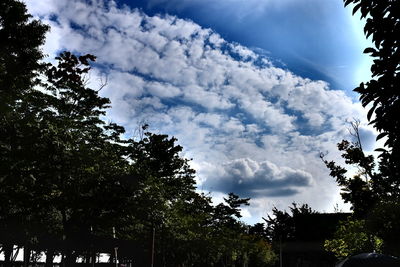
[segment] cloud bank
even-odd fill
[[[330,151],[333,158],[337,157],[335,144],[347,136],[346,121],[365,117],[361,104],[353,102],[343,91],[331,90],[326,82],[309,80],[295,75],[286,69],[275,67],[268,58],[236,43],[229,43],[211,29],[205,29],[191,21],[167,15],[148,16],[139,10],[126,7],[120,8],[112,1],[93,0],[89,2],[77,0],[34,0],[26,2],[30,11],[52,26],[44,48],[51,58],[62,50],[95,54],[98,58],[92,77],[92,86],[96,87],[97,78],[107,76],[108,84],[100,93],[112,100],[112,109],[107,112],[107,119],[124,125],[132,135],[140,122],[150,123],[151,130],[176,136],[185,150],[185,156],[193,159],[193,165],[198,173],[198,188],[212,192],[216,195],[233,191],[253,199],[254,206],[249,210],[254,222],[273,205],[284,208],[293,201],[304,202],[319,210],[329,210],[339,201],[338,190],[318,156],[320,152]]]

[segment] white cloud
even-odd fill
[[[96,72],[108,72],[108,85],[100,92],[111,99],[113,108],[106,113],[109,119],[122,124],[132,133],[140,121],[148,121],[152,130],[176,136],[185,149],[185,156],[194,159],[193,166],[197,167],[200,185],[206,190],[228,191],[229,187],[254,198],[255,207],[247,211],[254,216],[259,216],[265,206],[275,203],[279,206],[289,205],[293,201],[306,202],[316,209],[325,210],[332,208],[337,200],[338,190],[318,156],[320,151],[330,151],[333,158],[337,158],[336,143],[347,136],[346,120],[365,117],[361,105],[353,102],[341,91],[330,90],[328,84],[299,77],[288,71],[274,66],[266,58],[260,58],[267,65],[257,65],[260,56],[245,47],[224,41],[219,35],[192,22],[171,16],[149,16],[135,9],[124,8],[118,9],[113,1],[93,0],[91,5],[79,0],[60,1],[47,0],[44,6],[41,0],[32,0],[27,2],[30,11],[43,18],[53,26],[44,49],[50,56],[62,49],[95,54],[100,65]],[[55,15],[57,22],[49,21]]]
[[[170,98],[179,96],[182,92],[182,90],[176,87],[169,84],[162,83],[158,82],[149,82],[146,86],[147,91],[151,94],[157,96],[161,98]]]

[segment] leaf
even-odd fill
[[[370,121],[371,117],[372,117],[373,113],[375,110],[378,103],[377,101],[375,102],[374,103],[372,107],[368,112],[367,117],[368,121]]]
[[[369,12],[370,11],[366,8],[361,8],[361,18],[365,18]]]
[[[382,132],[384,133],[380,133],[376,138],[376,140],[378,140],[386,136],[387,135],[389,134],[386,132]]]
[[[376,53],[377,51],[373,48],[369,47],[367,48],[362,52],[366,54],[371,53]]]
[[[352,2],[354,1],[352,0],[345,0],[344,6],[346,7],[348,5]]]
[[[353,15],[359,10],[362,5],[362,3],[360,3],[356,5],[353,9],[353,14],[352,12]]]

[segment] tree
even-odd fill
[[[22,147],[29,147],[28,139],[19,138],[27,133],[26,138],[35,138],[37,132],[33,130],[34,117],[30,112],[32,106],[24,100],[31,99],[37,102],[38,95],[32,89],[37,82],[38,75],[46,65],[38,62],[44,57],[39,47],[44,43],[44,36],[49,27],[34,19],[27,13],[25,5],[19,1],[11,0],[0,1],[0,125],[0,242],[5,253],[5,262],[6,266],[10,264],[10,258],[13,243],[17,241],[22,242],[27,241],[32,222],[29,209],[26,205],[30,195],[26,185],[34,180],[26,172],[32,168],[31,162],[28,158],[35,154],[30,154],[31,150],[24,151]],[[28,197],[25,201],[22,196]]]
[[[366,222],[366,229],[370,231],[382,240],[381,250],[391,255],[395,255],[400,256],[400,244],[399,240],[400,232],[400,226],[398,222],[400,221],[400,201],[397,199],[390,200],[385,200],[381,201],[372,209],[371,214],[367,217]]]
[[[371,54],[375,59],[371,69],[373,79],[365,84],[363,83],[354,90],[360,94],[360,99],[364,106],[372,104],[368,114],[368,119],[372,119],[372,114],[375,113],[375,118],[370,122],[383,134],[379,137],[388,136],[387,146],[396,150],[395,146],[399,141],[400,126],[397,111],[400,107],[399,93],[397,89],[399,78],[399,68],[400,52],[397,48],[399,44],[400,28],[398,21],[400,16],[399,3],[396,1],[376,1],[354,0],[345,0],[345,5],[354,4],[353,14],[359,10],[361,13],[361,18],[366,18],[366,22],[364,30],[367,37],[372,36],[372,40],[375,47],[365,49],[364,53]]]
[[[130,159],[133,161],[137,174],[142,177],[153,177],[163,182],[163,193],[165,198],[171,201],[176,200],[180,198],[184,198],[187,193],[192,192],[195,188],[195,171],[190,167],[188,159],[183,158],[179,155],[183,148],[179,145],[175,144],[177,140],[175,137],[170,138],[166,135],[160,134],[155,134],[148,132],[144,132],[144,138],[138,141],[131,140],[128,151]],[[147,126],[143,128],[146,130]]]
[[[362,217],[366,215],[373,204],[385,194],[390,193],[383,190],[381,190],[382,184],[379,174],[375,172],[375,161],[373,156],[364,154],[362,147],[359,131],[360,121],[351,122],[351,128],[350,133],[355,139],[354,143],[344,140],[337,144],[338,150],[342,152],[342,158],[344,158],[346,164],[355,166],[358,171],[354,176],[347,176],[347,170],[344,168],[338,165],[333,161],[327,161],[324,154],[321,153],[321,158],[330,171],[330,175],[335,178],[338,185],[341,186],[342,190],[341,196],[346,203],[351,203],[351,209],[353,210],[356,217]]]
[[[269,239],[276,247],[280,242],[284,242],[295,238],[295,218],[298,216],[316,213],[306,203],[300,206],[296,203],[292,203],[292,207],[289,207],[290,213],[285,210],[282,211],[274,207],[272,211],[272,216],[268,214],[267,218],[263,218],[267,225],[266,228],[266,234]]]
[[[349,256],[370,251],[380,252],[384,241],[374,234],[367,228],[365,220],[359,219],[350,218],[346,221],[340,222],[340,223],[332,239],[325,241],[324,246],[326,250],[332,252],[336,257],[340,259],[345,258]]]
[[[293,202],[289,209],[289,213],[285,210],[280,210],[275,207],[272,210],[272,215],[268,215],[267,218],[263,218],[266,224],[264,235],[271,244],[274,252],[281,257],[280,261],[282,261],[283,248],[282,244],[289,241],[295,241],[299,239],[299,232],[296,228],[296,222],[299,218],[316,213],[307,204],[303,204],[299,207],[297,203]],[[261,229],[257,230],[260,231]]]
[[[353,90],[359,93],[361,102],[364,107],[369,107],[368,118],[370,122],[380,133],[376,139],[387,138],[384,149],[380,149],[381,153],[381,162],[385,164],[381,168],[381,173],[382,179],[390,180],[398,186],[400,185],[400,119],[398,115],[398,110],[400,110],[400,92],[398,88],[400,80],[400,51],[398,48],[400,41],[400,26],[398,22],[400,18],[400,4],[396,1],[385,1],[345,0],[345,5],[354,4],[353,14],[360,10],[362,18],[366,18],[366,22],[364,30],[367,37],[371,36],[373,41],[374,47],[366,48],[364,52],[370,54],[374,59],[372,67],[371,65],[372,78],[369,82],[360,84],[360,86]]]
[[[0,104],[0,111],[3,121],[5,113],[13,110],[15,102],[22,97],[26,92],[31,90],[39,71],[43,69],[44,64],[39,62],[44,56],[40,48],[45,39],[44,37],[49,28],[48,26],[43,24],[37,20],[33,20],[31,15],[27,14],[26,6],[19,1],[13,0],[4,0],[0,2],[0,97],[2,100]]]
[[[374,47],[366,48],[363,52],[371,55],[374,59],[371,69],[372,79],[366,83],[362,83],[354,91],[359,92],[362,105],[369,108],[367,119],[381,133],[377,136],[377,140],[386,138],[385,147],[377,149],[380,154],[377,161],[371,156],[365,155],[361,145],[358,129],[360,123],[352,123],[353,133],[357,141],[350,142],[343,140],[338,146],[346,163],[357,167],[359,171],[354,177],[346,176],[347,170],[333,162],[329,162],[321,155],[326,165],[331,171],[330,175],[334,177],[343,190],[342,196],[345,202],[351,202],[354,213],[354,218],[343,224],[337,233],[339,237],[334,241],[329,241],[327,248],[339,255],[340,253],[334,248],[339,241],[349,250],[359,251],[361,244],[365,244],[365,233],[374,233],[383,243],[381,245],[384,252],[400,255],[400,249],[394,249],[393,244],[398,243],[396,223],[398,219],[397,213],[389,207],[397,207],[400,199],[400,120],[397,113],[400,108],[400,96],[398,88],[399,81],[400,59],[399,43],[400,29],[399,21],[400,17],[400,4],[396,1],[385,1],[345,0],[345,5],[354,4],[353,13],[361,11],[361,18],[367,18],[364,30],[367,37],[371,36]],[[356,226],[365,226],[366,230],[356,237],[352,232]],[[369,245],[370,250],[374,247]]]
[[[58,66],[41,63],[43,55],[39,47],[44,41],[44,35],[49,28],[38,21],[31,18],[22,2],[9,0],[0,2],[1,11],[0,28],[0,93],[2,101],[0,105],[0,227],[2,248],[9,251],[13,244],[22,245],[26,248],[34,246],[38,249],[50,245],[55,245],[54,241],[82,231],[88,231],[89,226],[105,225],[104,211],[99,208],[94,201],[102,198],[98,195],[106,185],[118,183],[117,177],[127,172],[130,164],[123,158],[125,149],[121,144],[119,137],[123,132],[123,128],[115,124],[106,125],[100,118],[109,104],[109,100],[98,96],[98,91],[86,88],[85,74],[89,71],[89,61],[94,59],[92,55],[75,56],[70,53],[62,53],[58,59]],[[113,206],[112,211],[120,210],[120,206]],[[93,221],[93,218],[101,218],[101,223]],[[36,90],[39,85],[42,90]]]
[[[351,142],[344,140],[338,144],[338,149],[343,152],[342,156],[345,160],[346,164],[352,165],[357,168],[358,172],[354,175],[347,175],[347,169],[338,165],[333,161],[327,161],[321,153],[321,157],[330,171],[330,175],[335,178],[342,191],[341,195],[344,201],[351,204],[353,215],[349,220],[340,224],[334,238],[326,241],[326,249],[332,252],[338,257],[343,257],[350,253],[365,252],[375,250],[380,250],[383,252],[399,255],[400,251],[394,244],[398,243],[398,237],[397,232],[400,230],[396,227],[399,216],[390,206],[398,206],[399,200],[398,196],[400,189],[394,179],[388,179],[381,171],[391,169],[387,161],[381,159],[377,162],[378,168],[375,167],[376,162],[373,156],[365,154],[362,148],[359,131],[359,121],[351,123],[352,127],[351,134],[355,137],[355,141]]]

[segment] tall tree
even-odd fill
[[[370,54],[374,59],[372,67],[371,65],[372,78],[369,82],[360,84],[354,91],[359,92],[362,105],[369,108],[368,119],[373,126],[380,132],[377,139],[386,138],[386,149],[381,149],[381,161],[386,165],[381,167],[381,174],[385,179],[390,180],[398,186],[400,185],[400,119],[398,115],[398,110],[400,110],[400,92],[399,88],[400,80],[400,51],[398,48],[400,44],[400,3],[397,1],[384,1],[374,0],[370,1],[362,0],[345,0],[345,5],[354,4],[353,10],[353,14],[360,10],[361,17],[366,19],[364,30],[367,37],[371,36],[373,41],[374,47],[366,48],[364,52]]]
[[[99,200],[98,192],[104,192],[102,186],[119,183],[117,177],[128,173],[129,164],[125,159],[125,147],[121,145],[122,141],[119,136],[125,131],[122,127],[112,123],[108,125],[99,117],[105,115],[105,109],[109,107],[109,99],[100,97],[97,90],[86,87],[85,74],[90,70],[89,61],[96,59],[93,55],[76,56],[66,51],[57,57],[58,65],[48,68],[45,89],[52,94],[48,96],[48,108],[44,111],[39,113],[43,118],[41,122],[46,134],[42,136],[47,140],[43,153],[49,155],[42,166],[45,172],[40,181],[40,190],[47,190],[41,194],[49,196],[46,202],[60,213],[63,235],[69,241],[76,236],[89,231],[90,227],[96,227],[99,223],[96,218],[105,218],[100,216],[106,206],[101,206],[95,200]],[[112,203],[120,205],[109,198]],[[119,189],[114,186],[109,188]]]
[[[397,113],[400,108],[399,78],[400,64],[400,52],[398,48],[400,41],[400,3],[396,1],[388,1],[344,0],[345,6],[353,3],[353,14],[360,10],[361,18],[366,18],[364,32],[368,38],[371,35],[374,47],[366,48],[364,52],[371,55],[374,59],[371,69],[372,78],[369,82],[363,83],[353,91],[360,93],[360,99],[363,106],[369,108],[367,116],[370,123],[381,133],[377,136],[377,140],[385,138],[385,147],[377,149],[380,154],[377,161],[371,156],[365,154],[362,147],[358,130],[359,123],[353,123],[353,134],[356,138],[354,142],[342,141],[338,145],[346,164],[350,164],[358,168],[359,172],[352,176],[347,176],[347,170],[333,162],[324,161],[331,173],[343,190],[342,196],[345,201],[351,203],[354,211],[354,219],[343,223],[337,233],[337,237],[340,242],[348,241],[347,248],[359,249],[359,244],[368,244],[362,241],[365,232],[361,233],[358,239],[347,238],[352,236],[352,227],[362,224],[367,228],[365,233],[374,233],[378,238],[383,240],[382,248],[384,252],[400,255],[400,249],[395,244],[399,243],[397,224],[399,215],[388,207],[393,206],[397,207],[400,202],[400,120]],[[328,246],[333,251],[333,246]],[[384,222],[379,218],[385,218]],[[375,243],[368,241],[370,245]]]
[[[45,65],[39,61],[44,57],[40,47],[45,41],[45,33],[48,31],[49,27],[34,19],[27,12],[26,6],[22,2],[15,0],[2,0],[0,3],[0,96],[1,100],[0,107],[0,112],[4,117],[4,112],[12,110],[16,101],[22,97],[26,92],[31,90],[34,81],[40,71]]]
[[[0,126],[0,242],[6,253],[5,261],[7,266],[10,262],[10,251],[14,242],[27,242],[32,221],[30,217],[30,207],[27,202],[30,196],[27,185],[32,183],[34,179],[28,171],[33,169],[31,162],[34,154],[30,146],[30,138],[34,140],[37,132],[35,116],[31,113],[33,106],[25,100],[32,99],[39,103],[40,94],[33,90],[34,85],[38,83],[37,79],[39,74],[46,66],[39,61],[44,57],[39,47],[44,43],[44,37],[48,27],[28,14],[25,6],[22,2],[13,0],[5,0],[0,2]]]

